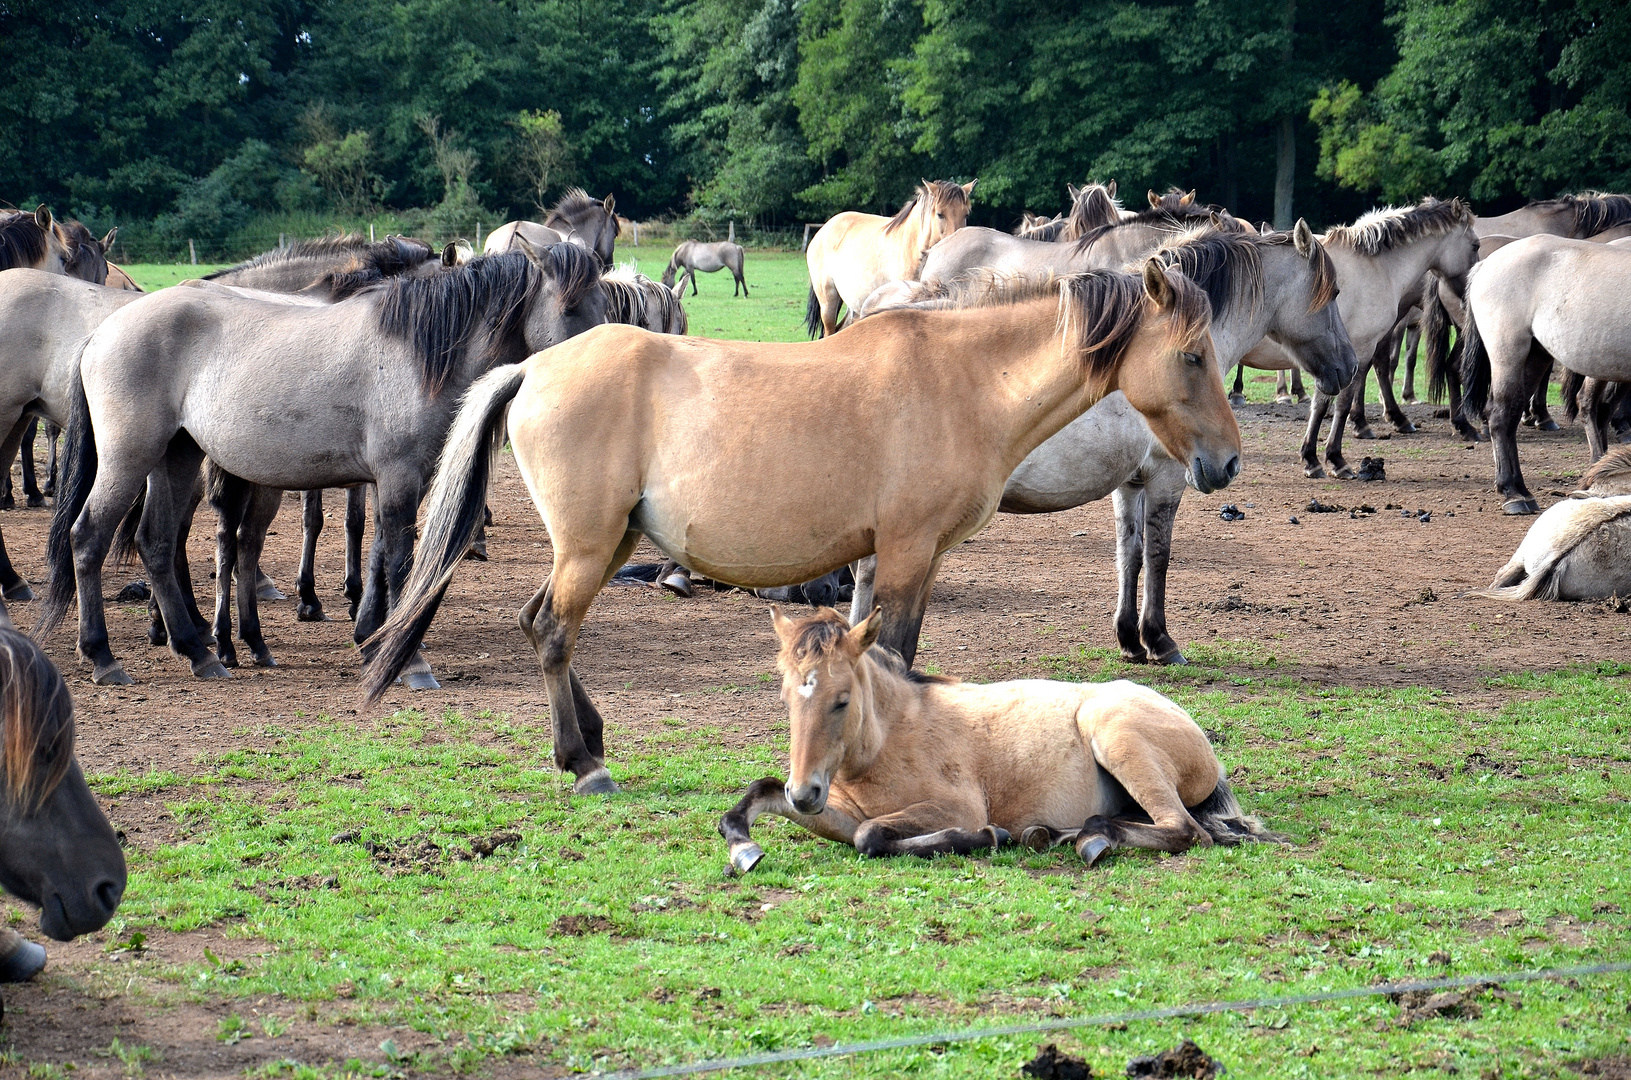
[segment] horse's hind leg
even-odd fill
[[[1175,517],[1185,490],[1184,467],[1171,461],[1146,480],[1144,499],[1144,581],[1139,633],[1155,662],[1164,665],[1184,665],[1187,661],[1168,632],[1165,614],[1166,587]]]
[[[215,589],[215,617],[213,630],[217,643],[218,656],[223,666],[231,668],[239,666],[233,641],[232,606],[233,581],[239,573],[239,532],[247,509],[250,493],[248,483],[233,474],[216,473],[212,464],[212,481],[209,486],[209,502],[217,517],[217,543]]]
[[[877,559],[876,555],[870,555],[856,561],[853,565],[855,584],[852,594],[849,621],[852,626],[858,625],[872,610],[875,604],[875,586]]]
[[[206,646],[213,647],[216,643],[210,624],[203,616],[197,604],[186,548],[192,522],[205,494],[204,480],[201,474],[193,484],[186,510],[176,516],[175,560],[174,564],[176,579],[183,596],[185,609],[195,631]],[[150,642],[156,646],[168,645],[168,632],[155,592],[149,599],[150,624],[148,634]]]
[[[1290,372],[1290,391],[1296,402],[1300,403],[1306,400],[1307,396],[1304,384],[1302,371],[1294,367]]]
[[[47,452],[47,472],[42,489],[44,495],[51,496],[55,494],[55,483],[58,466],[58,453],[61,430],[56,424],[45,421],[45,432]]]
[[[355,622],[364,591],[362,551],[367,512],[367,497],[370,484],[356,484],[347,489],[345,529],[346,545],[346,566],[344,586],[344,594],[347,598],[349,617]]]
[[[1129,481],[1117,489],[1112,495],[1117,529],[1116,557],[1119,587],[1114,626],[1123,659],[1132,663],[1146,663],[1148,655],[1139,634],[1138,586],[1144,559],[1145,502],[1147,497],[1143,485]]]
[[[1246,404],[1246,398],[1244,392],[1244,375],[1245,365],[1237,362],[1233,388],[1229,395],[1228,399],[1231,406],[1242,406]]]
[[[1349,411],[1357,400],[1362,402],[1370,364],[1366,364],[1355,378],[1338,396],[1325,451],[1325,458],[1332,471],[1332,475],[1338,479],[1354,479],[1354,473],[1342,454],[1342,439]]]
[[[39,425],[39,418],[30,416],[24,431],[22,444],[20,449],[23,485],[27,506],[37,508],[45,505],[45,498],[38,485],[36,474],[34,456],[34,447]]]
[[[910,805],[896,812],[863,821],[855,830],[852,842],[859,853],[871,857],[902,855],[970,854],[976,851],[999,848],[1012,841],[1007,831],[991,824],[974,829],[945,825],[947,821],[967,820],[975,808],[950,808],[927,801]]]
[[[35,417],[24,415],[19,417],[0,445],[0,461],[4,462],[3,480],[0,480],[0,509],[10,510],[15,508],[15,501],[13,493],[11,465],[17,458],[25,434]]]
[[[1151,824],[1097,815],[1087,818],[1075,839],[1076,850],[1090,866],[1111,850],[1127,846],[1180,853],[1194,846],[1211,846],[1214,840],[1190,814],[1172,775],[1175,766],[1168,748],[1156,748],[1145,735],[1123,729],[1093,738],[1093,753],[1096,760],[1120,782],[1134,802],[1150,816]]]
[[[1305,476],[1309,478],[1324,478],[1326,473],[1319,460],[1317,448],[1321,426],[1331,406],[1333,397],[1317,387],[1310,408],[1308,426],[1301,449],[1301,454]]]
[[[1508,342],[1504,357],[1496,351],[1502,345],[1490,340],[1488,346],[1493,379],[1489,419],[1496,470],[1496,487],[1505,498],[1503,512],[1512,515],[1538,514],[1539,508],[1523,479],[1519,462],[1516,433],[1534,381],[1533,370],[1541,363],[1550,365],[1552,357],[1531,343],[1522,359],[1511,359],[1514,354]]]
[[[1404,345],[1405,375],[1400,399],[1405,403],[1416,403],[1418,399],[1414,388],[1414,379],[1421,334],[1420,320],[1407,324]]]
[[[1415,433],[1417,429],[1403,412],[1394,394],[1393,381],[1397,366],[1397,359],[1403,328],[1401,323],[1389,336],[1383,344],[1383,351],[1379,352],[1375,362],[1379,390],[1386,414],[1397,432],[1404,434]]]
[[[230,674],[197,633],[189,607],[190,595],[184,595],[178,577],[178,538],[184,535],[182,528],[190,514],[204,456],[194,441],[183,432],[174,437],[164,458],[149,476],[146,508],[137,533],[138,546],[147,569],[154,594],[165,621],[172,651],[188,660],[195,675],[201,678],[222,678]]]
[[[1539,430],[1549,432],[1560,431],[1561,427],[1549,413],[1548,398],[1553,364],[1548,364],[1536,371],[1536,379],[1531,393],[1526,421]]]
[[[328,621],[315,590],[315,559],[317,543],[323,528],[323,489],[310,489],[302,492],[302,514],[303,522],[302,551],[297,580],[298,601],[296,615],[298,621],[313,622]]]
[[[598,711],[591,717],[580,711],[580,705],[594,706],[570,666],[578,633],[594,597],[635,549],[640,533],[628,530],[608,551],[575,553],[557,548],[551,576],[518,614],[518,624],[538,657],[549,697],[556,766],[575,775],[574,791],[581,794],[606,794],[618,790],[603,763],[603,749],[598,753],[592,748],[582,725],[588,719],[596,744],[601,742]]]

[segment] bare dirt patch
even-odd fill
[[[1253,642],[1238,662],[1234,644],[1217,650],[1226,672],[1257,673],[1270,656],[1276,673],[1320,686],[1435,687],[1453,704],[1493,709],[1513,695],[1485,683],[1495,673],[1552,669],[1631,657],[1631,616],[1602,604],[1504,604],[1462,595],[1489,582],[1534,520],[1501,515],[1488,444],[1467,447],[1427,405],[1407,408],[1422,433],[1348,448],[1385,459],[1385,482],[1307,481],[1296,456],[1306,412],[1298,406],[1251,406],[1240,411],[1246,468],[1236,485],[1212,496],[1188,495],[1178,516],[1168,603],[1171,632],[1182,645]],[[343,556],[338,505],[319,546],[318,588],[335,622],[297,623],[293,601],[263,604],[264,632],[280,666],[239,669],[228,682],[195,681],[184,663],[146,643],[144,605],[109,603],[110,639],[137,685],[96,688],[74,656],[72,621],[46,645],[79,702],[80,759],[92,774],[172,772],[186,778],[225,751],[262,748],[278,732],[298,731],[324,714],[371,723],[399,708],[490,712],[547,731],[546,696],[514,613],[548,573],[549,538],[505,454],[491,495],[490,562],[463,564],[427,642],[427,655],[446,688],[426,695],[394,688],[380,708],[360,710],[357,661],[342,594]],[[665,717],[719,729],[723,750],[781,744],[785,715],[772,677],[775,643],[763,602],[738,592],[703,591],[687,602],[650,588],[617,588],[600,596],[580,640],[576,667],[606,717],[611,749],[663,734]],[[1050,674],[1042,658],[1115,645],[1110,621],[1116,594],[1113,513],[1107,502],[1058,515],[998,518],[983,534],[947,554],[924,627],[920,664],[974,680]],[[371,1058],[387,1033],[407,1052],[417,1035],[349,1027],[322,1011],[279,1038],[219,1044],[216,1024],[237,1005],[148,1001],[138,979],[125,990],[89,979],[90,968],[109,969],[102,941],[50,946],[51,968],[37,985],[6,988],[6,1044],[25,1061],[75,1062],[82,1070],[119,1070],[119,1062],[94,1055],[114,1037],[153,1046],[165,1075],[222,1075],[284,1056],[313,1061]],[[1519,441],[1525,473],[1544,506],[1564,496],[1589,463],[1579,429],[1547,434],[1523,430]],[[140,790],[104,800],[110,815],[135,847],[148,850],[185,839],[186,827],[165,808],[172,795]],[[196,962],[206,944],[218,956],[250,962],[265,943],[244,943],[221,926],[195,935],[151,934],[145,950],[168,964]],[[14,562],[39,588],[48,510],[20,510],[0,515]],[[291,495],[270,536],[264,566],[292,594],[301,532],[298,501]],[[188,553],[201,587],[208,589],[214,528],[200,516]],[[417,870],[453,852],[383,852]],[[1502,769],[1504,763],[1467,760],[1430,767]],[[15,604],[12,617],[28,626],[34,605]],[[241,786],[272,806],[279,792]],[[109,572],[110,594],[135,574]],[[1343,511],[1309,514],[1314,499]],[[477,723],[474,738],[502,741]],[[291,1003],[248,1006],[296,1012]],[[1246,516],[1224,521],[1225,503]],[[647,544],[635,558],[657,557]]]

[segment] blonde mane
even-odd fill
[[[1364,214],[1352,224],[1332,228],[1320,239],[1324,242],[1345,247],[1361,255],[1374,256],[1398,246],[1426,237],[1445,234],[1458,227],[1471,226],[1474,216],[1469,206],[1458,197],[1446,201],[1426,196],[1418,205],[1410,207],[1381,207]]]

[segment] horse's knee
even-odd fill
[[[895,837],[891,829],[868,821],[856,830],[853,843],[856,849],[862,855],[873,858],[886,856],[890,854]]]

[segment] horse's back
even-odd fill
[[[1570,369],[1588,377],[1615,380],[1631,379],[1631,327],[1622,316],[1626,294],[1631,290],[1631,249],[1541,234],[1506,245],[1480,264],[1467,293],[1493,361],[1510,351],[1519,363],[1528,357],[1524,345],[1532,338]]]

